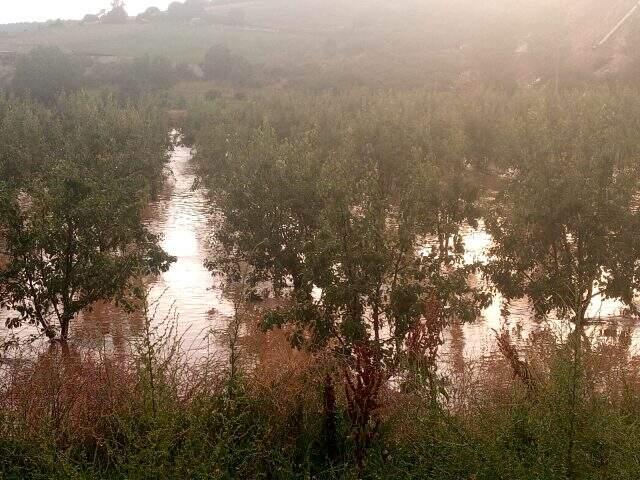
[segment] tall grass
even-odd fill
[[[380,429],[358,469],[355,439],[350,437],[349,403],[336,366],[325,358],[291,350],[284,331],[263,333],[253,326],[256,308],[244,308],[243,317],[242,355],[233,354],[234,368],[210,358],[189,359],[173,331],[171,318],[159,323],[148,320],[130,355],[120,356],[97,350],[83,351],[52,346],[20,360],[2,363],[0,380],[0,479],[230,479],[234,478],[309,479],[567,479],[636,479],[640,473],[640,378],[637,359],[630,355],[628,336],[598,345],[583,345],[579,381],[574,400],[572,347],[546,334],[532,338],[524,356],[502,338],[502,358],[466,363],[463,369],[450,375],[446,394],[434,399],[430,385],[402,390],[386,385],[381,389]],[[567,470],[567,442],[573,437],[572,470]]]

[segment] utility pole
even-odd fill
[[[638,1],[630,10],[614,27],[609,33],[602,38],[599,42],[595,44],[593,48],[596,49],[600,47],[606,43],[627,21],[640,7],[640,1]]]

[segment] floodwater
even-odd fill
[[[149,296],[154,324],[159,325],[168,319],[175,322],[184,346],[192,351],[204,348],[211,332],[223,329],[233,312],[233,306],[225,296],[219,279],[214,278],[204,266],[209,250],[208,243],[215,226],[206,192],[197,186],[191,149],[177,145],[171,155],[169,166],[171,173],[158,200],[151,205],[147,215],[149,229],[162,236],[162,247],[177,259],[168,272],[149,280]],[[548,329],[561,336],[570,332],[569,324],[555,319],[535,320],[526,299],[510,305],[508,317],[502,313],[502,299],[497,295],[478,321],[468,324],[454,324],[445,332],[445,344],[441,351],[444,362],[461,365],[465,360],[492,357],[497,351],[495,340],[496,332],[506,328],[516,344],[524,345],[532,332]],[[140,313],[128,314],[110,305],[101,304],[75,321],[72,328],[73,343],[90,346],[105,346],[116,351],[126,351],[130,340],[141,332],[143,322]],[[596,298],[588,312],[592,320],[587,332],[596,339],[609,339],[624,335],[630,336],[634,352],[640,347],[640,332],[632,320],[624,317],[621,305],[613,301],[602,301]],[[467,262],[486,260],[486,249],[492,244],[481,222],[477,229],[468,228],[464,233]],[[33,333],[32,326],[21,329],[26,333]],[[481,278],[471,278],[472,282],[483,282]]]
[[[162,237],[162,248],[177,259],[170,270],[156,278],[148,279],[148,291],[149,311],[153,325],[164,331],[165,326],[175,325],[177,335],[182,338],[183,347],[191,351],[206,348],[208,340],[216,337],[209,334],[223,328],[228,317],[233,314],[233,306],[224,296],[219,279],[215,279],[204,266],[208,250],[207,243],[214,227],[210,214],[211,208],[203,188],[194,188],[196,177],[190,148],[177,145],[171,155],[168,167],[170,172],[163,190],[157,200],[151,204],[146,214],[148,229]],[[131,339],[141,333],[144,323],[140,312],[128,313],[110,304],[99,304],[89,312],[85,312],[73,322],[71,334],[75,346],[94,347],[104,347],[108,350],[126,352]],[[15,333],[23,338],[35,331],[34,327],[25,326]]]
[[[552,317],[536,320],[531,306],[525,298],[508,304],[508,315],[503,311],[504,301],[500,294],[496,294],[491,303],[483,312],[481,318],[472,323],[452,325],[445,334],[445,341],[442,353],[448,363],[461,365],[465,360],[492,357],[499,354],[495,340],[497,333],[506,330],[515,344],[524,347],[532,333],[547,331],[560,339],[566,339],[571,330],[569,322]],[[640,353],[640,332],[634,319],[625,315],[625,307],[617,301],[596,296],[587,311],[588,324],[585,330],[592,342],[615,341],[623,337],[630,339],[630,352],[634,354]],[[465,247],[465,261],[469,263],[486,261],[492,238],[486,231],[482,220],[476,229],[468,228],[463,231]],[[483,282],[481,278],[471,278],[471,282]]]
[[[210,331],[222,328],[233,311],[233,304],[223,295],[220,278],[214,278],[204,265],[209,251],[208,243],[215,226],[211,214],[211,204],[203,188],[197,186],[191,149],[178,145],[172,155],[170,164],[171,174],[167,193],[161,200],[152,205],[149,226],[152,231],[162,236],[162,248],[177,259],[168,272],[164,273],[151,284],[150,300],[158,300],[155,316],[161,319],[167,316],[177,315],[179,330],[187,342],[196,343]]]

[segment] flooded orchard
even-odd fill
[[[203,347],[203,341],[212,331],[223,327],[227,319],[233,312],[232,304],[225,298],[220,281],[211,275],[204,265],[208,255],[208,245],[213,228],[210,203],[205,191],[197,186],[195,168],[191,149],[177,144],[171,154],[165,187],[160,196],[148,209],[148,225],[151,231],[162,237],[161,246],[169,254],[176,257],[176,261],[167,272],[149,282],[149,313],[155,322],[175,322],[178,327],[177,333],[182,339],[186,348],[196,350]],[[108,305],[102,305],[81,317],[76,324],[74,332],[76,342],[93,344],[100,342],[112,343],[115,348],[124,347],[128,338],[137,334],[141,325],[140,314],[127,314]]]
[[[443,357],[447,363],[462,366],[466,360],[491,357],[498,354],[496,336],[504,331],[508,332],[513,342],[524,348],[531,335],[546,330],[552,333],[558,338],[566,340],[572,328],[568,322],[552,316],[540,319],[535,318],[532,307],[526,298],[510,302],[505,311],[503,297],[498,293],[494,293],[491,303],[483,312],[481,318],[471,323],[455,323],[449,327],[445,334]],[[637,354],[640,347],[640,333],[634,319],[627,314],[625,307],[615,300],[604,299],[599,295],[595,295],[587,311],[588,326],[584,329],[593,342],[625,340],[631,354]],[[477,229],[468,228],[463,231],[465,250],[465,261],[469,263],[486,261],[488,251],[492,243],[491,237],[485,230],[482,220]],[[476,283],[485,281],[477,275],[469,281]]]
[[[157,200],[149,206],[147,215],[149,230],[162,237],[161,246],[169,254],[177,258],[169,270],[158,277],[150,280],[148,286],[149,314],[156,323],[175,323],[178,328],[176,334],[182,338],[186,349],[202,349],[204,339],[213,331],[224,325],[226,317],[232,314],[232,306],[225,298],[220,284],[204,266],[208,251],[207,243],[212,231],[210,204],[203,189],[197,187],[191,148],[175,145],[167,167],[168,175],[163,189]],[[122,352],[126,351],[130,339],[138,335],[143,324],[141,312],[128,313],[110,304],[99,303],[91,310],[80,315],[72,325],[72,337],[75,345],[87,347],[104,347]],[[20,338],[25,339],[35,332],[34,326],[26,325],[11,332]],[[8,332],[2,324],[2,331]]]
[[[223,329],[233,314],[233,306],[223,291],[221,279],[214,276],[204,266],[209,255],[211,238],[216,226],[207,192],[197,181],[193,153],[189,147],[176,145],[171,153],[165,185],[158,199],[149,206],[147,216],[149,229],[162,238],[162,248],[177,259],[168,271],[148,282],[150,313],[155,323],[175,322],[184,347],[196,354],[208,345],[212,333]],[[454,322],[446,331],[441,355],[443,363],[462,366],[465,361],[491,358],[498,353],[495,336],[502,331],[508,331],[514,343],[524,347],[531,333],[548,329],[562,339],[571,331],[568,322],[553,318],[535,319],[528,301],[520,300],[512,303],[505,314],[500,294],[495,294],[491,304],[475,322],[462,324]],[[127,313],[109,304],[98,304],[89,312],[83,313],[72,326],[74,343],[86,347],[105,346],[116,351],[125,352],[130,339],[139,335],[144,321],[140,313]],[[627,337],[633,353],[640,345],[640,334],[633,319],[626,317],[624,310],[617,302],[596,297],[588,310],[589,325],[587,332],[595,341]],[[476,229],[468,227],[462,232],[465,246],[465,261],[469,263],[486,260],[487,251],[491,244],[491,238],[481,221]],[[18,335],[25,336],[34,332],[33,326],[26,326],[17,331]],[[479,275],[469,279],[475,284],[484,281]]]
[[[209,332],[222,328],[233,313],[233,306],[223,292],[220,279],[215,277],[203,266],[209,254],[209,244],[215,225],[206,191],[197,184],[191,149],[178,145],[172,153],[169,168],[171,172],[161,198],[150,207],[150,228],[162,237],[162,246],[168,253],[178,258],[169,270],[151,283],[150,298],[157,301],[152,312],[157,319],[176,316],[179,329],[187,346],[198,350]],[[571,330],[567,322],[553,318],[535,319],[527,300],[515,301],[509,307],[507,316],[503,311],[502,298],[496,293],[491,304],[475,322],[462,324],[456,322],[446,330],[442,358],[445,363],[461,365],[465,360],[491,357],[497,354],[496,335],[504,329],[508,330],[515,343],[523,346],[531,333],[548,329],[563,339]],[[617,302],[596,297],[587,313],[590,320],[589,335],[597,340],[615,339],[628,336],[634,353],[640,345],[640,334],[633,319],[625,316],[623,307]],[[82,338],[102,341],[106,338],[118,345],[139,328],[138,315],[124,315],[129,323],[123,326],[122,313],[116,313],[106,306],[86,315],[76,325],[76,335]],[[486,260],[487,251],[491,244],[491,238],[481,221],[477,228],[466,228],[463,232],[465,247],[465,261],[469,263]],[[469,280],[476,283],[484,281],[478,276]]]
[[[4,2],[0,33],[0,479],[228,479],[579,480],[640,479],[640,170],[640,3],[635,0],[542,0],[531,2],[507,0],[138,0],[62,1]]]

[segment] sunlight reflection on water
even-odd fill
[[[453,324],[444,334],[444,345],[441,350],[443,361],[454,365],[469,359],[477,359],[495,356],[498,352],[495,340],[497,332],[506,329],[510,334],[513,342],[521,346],[525,346],[532,333],[547,330],[553,333],[556,338],[566,339],[571,330],[570,324],[553,316],[543,319],[535,318],[532,308],[527,299],[520,299],[509,303],[507,316],[503,310],[503,297],[497,292],[488,307],[483,310],[481,317],[474,322],[463,324]],[[593,299],[587,313],[589,323],[585,333],[595,341],[604,341],[623,335],[631,334],[630,353],[637,354],[640,350],[640,332],[634,320],[624,316],[624,306],[616,300],[604,299],[599,295]],[[463,232],[465,248],[465,259],[466,263],[485,262],[492,243],[491,235],[485,231],[484,222],[480,221],[477,230],[469,227]],[[477,275],[470,279],[473,284],[481,285],[486,281]]]
[[[233,306],[224,296],[219,280],[213,278],[204,265],[209,250],[207,245],[213,229],[210,213],[210,203],[204,190],[193,186],[196,179],[190,148],[177,146],[171,155],[169,166],[171,172],[160,198],[151,205],[147,215],[149,229],[162,237],[161,245],[165,251],[178,259],[168,271],[150,282],[149,295],[150,301],[156,302],[151,309],[156,323],[176,317],[178,334],[183,337],[184,346],[192,351],[205,346],[203,341],[209,331],[223,328],[228,317],[233,314]],[[112,345],[116,350],[121,349],[129,338],[138,334],[143,324],[139,314],[127,314],[109,305],[103,305],[79,319],[74,330],[75,340],[85,343],[104,343]]]
[[[185,339],[196,341],[208,329],[221,327],[220,322],[233,313],[233,306],[223,295],[221,287],[204,265],[209,250],[207,245],[212,229],[209,212],[210,204],[203,189],[193,188],[196,177],[190,149],[183,147],[177,147],[173,153],[170,165],[173,175],[169,195],[155,204],[152,209],[152,229],[163,236],[162,247],[171,255],[175,256],[177,260],[170,270],[159,277],[153,284],[150,294],[152,298],[160,298],[158,312],[159,316],[165,316],[173,306],[178,316],[180,329],[184,332],[188,329]]]

